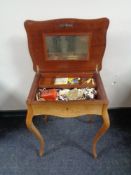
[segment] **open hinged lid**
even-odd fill
[[[64,73],[67,72],[94,72],[97,68],[98,72],[101,68],[103,55],[105,50],[106,42],[106,34],[109,23],[109,20],[106,18],[102,18],[100,19],[87,20],[75,19],[60,19],[44,21],[31,21],[29,20],[25,21],[25,27],[27,34],[28,40],[29,50],[33,63],[33,67],[35,71],[39,71],[43,73],[58,72]]]

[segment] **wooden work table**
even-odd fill
[[[27,34],[29,51],[33,64],[33,68],[36,73],[27,100],[27,109],[26,124],[28,129],[35,135],[38,140],[40,144],[40,148],[39,153],[41,157],[44,153],[44,139],[34,124],[32,120],[34,116],[45,115],[47,119],[48,115],[66,118],[73,117],[78,117],[82,115],[96,115],[100,116],[103,120],[102,127],[98,131],[95,136],[93,140],[92,149],[92,153],[95,159],[97,157],[96,150],[96,145],[101,136],[106,132],[110,125],[110,122],[107,110],[108,106],[108,102],[107,98],[101,78],[99,73],[102,67],[102,61],[106,45],[106,34],[109,23],[109,19],[105,18],[88,20],[78,19],[60,19],[44,21],[34,21],[28,20],[24,23]],[[38,88],[76,88],[80,88],[87,87],[80,84],[76,85],[54,85],[53,80],[57,77],[77,77],[86,78],[90,77],[95,79],[96,85],[97,95],[95,99],[91,100],[83,100],[61,101],[37,101],[35,97]]]

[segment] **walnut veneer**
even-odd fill
[[[45,21],[31,21],[29,20],[25,22],[25,26],[27,33],[29,50],[33,63],[33,67],[36,72],[27,101],[27,105],[28,111],[26,118],[26,123],[27,127],[36,137],[40,144],[40,148],[39,153],[41,157],[44,153],[44,140],[38,129],[37,129],[32,120],[34,116],[43,115],[49,115],[67,118],[72,117],[78,117],[82,115],[90,114],[91,115],[96,114],[100,116],[103,120],[102,127],[98,131],[93,139],[92,150],[93,155],[96,159],[97,156],[96,151],[96,145],[101,136],[106,132],[110,125],[110,122],[107,109],[108,105],[108,101],[100,76],[99,72],[101,69],[103,55],[105,50],[106,42],[106,32],[110,21],[106,18],[102,18],[100,19],[89,20],[71,19],[61,19]],[[35,99],[37,88],[42,87],[48,87],[52,88],[59,87],[49,83],[47,80],[48,77],[52,79],[56,77],[94,77],[97,86],[96,88],[98,93],[96,99],[92,100],[67,101],[46,101],[40,102]],[[58,61],[60,60],[50,61],[46,60],[45,55],[45,44],[43,35],[49,34],[53,34],[51,33],[58,34],[66,33],[67,35],[73,33],[89,33],[91,37],[89,53],[89,57],[88,60],[80,61],[82,60],[73,61],[75,60]],[[68,88],[66,86],[62,86],[62,88]]]

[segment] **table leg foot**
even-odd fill
[[[93,140],[93,144],[92,149],[93,157],[96,158],[97,158],[96,147],[96,145],[99,140],[105,132],[106,132],[110,125],[109,114],[108,116],[107,106],[104,106],[103,109],[102,116],[103,122],[102,126],[98,131],[95,136]]]
[[[44,153],[44,140],[38,129],[36,128],[32,120],[33,118],[32,110],[30,109],[29,108],[27,113],[26,120],[26,125],[28,129],[32,132],[37,139],[39,141],[40,145],[39,155],[42,156]]]

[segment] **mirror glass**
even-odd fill
[[[89,50],[88,43],[89,37],[86,35],[50,35],[49,37],[49,35],[45,37],[46,46],[47,52],[47,59],[50,60],[84,60],[88,58],[88,54]]]

